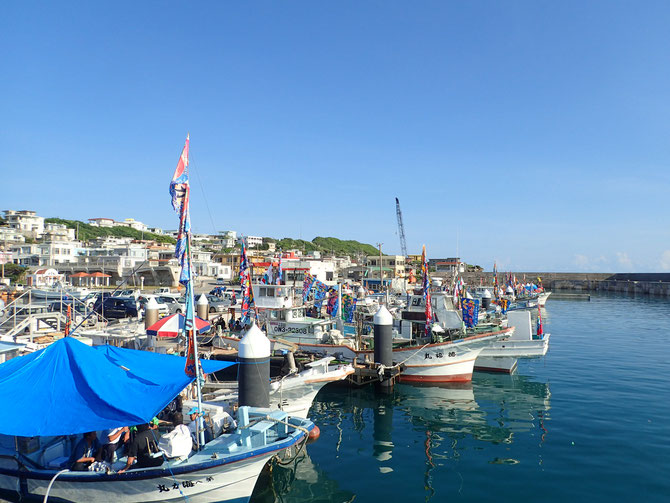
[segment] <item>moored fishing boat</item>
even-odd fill
[[[288,417],[284,412],[250,408],[237,417],[241,428],[230,434],[224,434],[212,440],[186,458],[164,460],[159,466],[118,472],[127,463],[120,450],[118,462],[111,466],[109,472],[69,472],[74,435],[119,426],[147,423],[192,380],[183,371],[185,358],[103,346],[92,348],[69,336],[38,352],[0,364],[0,398],[21,410],[21,414],[5,414],[0,422],[0,492],[6,497],[43,497],[48,493],[55,501],[90,501],[98,499],[129,502],[182,500],[184,493],[191,501],[246,501],[263,466],[272,456],[302,441],[313,426],[309,421]],[[204,372],[213,372],[232,364],[227,362],[202,361]]]
[[[255,399],[262,407],[253,407],[248,392],[246,401],[240,400],[237,429],[206,440],[203,420],[195,419],[194,452],[189,446],[177,457],[169,457],[168,451],[150,450],[148,423],[190,383],[194,382],[197,393],[196,418],[202,412],[201,385],[205,375],[230,366],[230,362],[200,361],[198,356],[194,296],[192,283],[188,164],[189,141],[188,136],[169,189],[174,209],[179,213],[180,221],[175,254],[181,265],[180,283],[186,287],[186,313],[184,331],[188,342],[185,358],[104,346],[92,348],[68,336],[40,351],[0,364],[0,402],[20,409],[20,413],[0,416],[0,493],[21,499],[42,498],[76,502],[93,500],[131,502],[190,500],[194,502],[247,502],[264,464],[275,455],[288,456],[290,451],[306,440],[314,425],[308,420],[289,416],[281,410],[270,410],[262,394],[264,380],[262,374],[256,387],[261,393]],[[100,430],[138,425],[135,454],[120,449],[103,464],[93,456],[94,433]],[[86,434],[73,450],[75,435]],[[82,457],[74,452],[89,452]]]

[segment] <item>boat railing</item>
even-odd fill
[[[67,321],[67,305],[64,306],[64,301],[71,302],[73,307],[71,314],[73,323],[78,323],[93,315],[96,324],[108,325],[108,320],[100,314],[95,312],[83,301],[74,297],[65,295],[61,292],[60,300],[51,300],[35,299],[30,289],[5,306],[3,315],[5,319],[0,321],[0,334],[8,335],[16,341],[19,332],[28,329],[32,341],[34,321],[56,318],[56,324],[55,331],[60,331],[62,323]],[[48,311],[50,304],[59,302],[59,308],[55,311]],[[81,311],[77,311],[77,306],[84,307]]]

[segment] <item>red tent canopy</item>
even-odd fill
[[[177,313],[163,318],[146,329],[147,334],[162,337],[177,337],[179,333],[184,331],[185,321],[185,316],[179,313]],[[211,324],[207,321],[197,317],[195,319],[197,332],[199,333],[203,333],[209,330]]]

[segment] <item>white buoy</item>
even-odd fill
[[[238,373],[239,391],[239,405],[265,408],[269,408],[269,392],[271,344],[269,338],[253,323],[239,343],[238,354],[239,369]]]
[[[198,317],[204,320],[208,320],[208,314],[209,306],[207,298],[205,294],[201,294],[196,304],[196,311]]]

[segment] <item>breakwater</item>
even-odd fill
[[[601,292],[611,292],[666,297],[670,297],[670,273],[567,273],[545,272],[514,272],[518,280],[537,282],[538,277],[542,279],[542,284],[547,290],[556,291]],[[464,281],[472,286],[482,284],[489,285],[493,283],[493,272],[470,272],[463,274]],[[504,282],[505,273],[499,273],[499,280]]]

